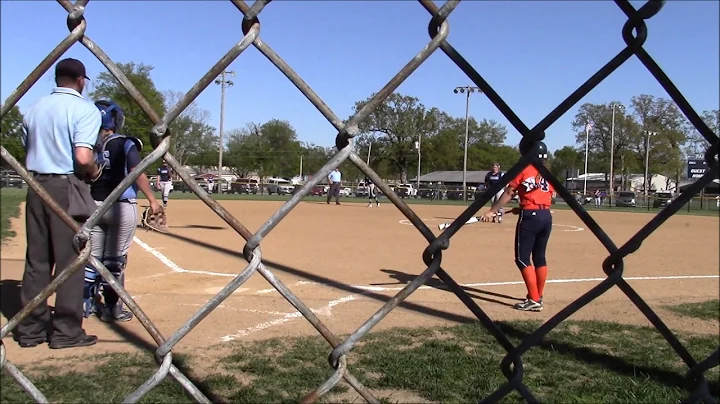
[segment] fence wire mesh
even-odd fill
[[[440,7],[430,0],[418,0],[431,16],[428,27],[430,42],[413,58],[347,122],[343,122],[303,80],[260,36],[261,25],[258,16],[271,0],[256,0],[251,7],[241,0],[230,1],[244,15],[242,23],[243,38],[224,55],[185,95],[165,116],[160,117],[109,56],[86,35],[85,8],[90,0],[57,0],[68,13],[67,22],[70,33],[30,74],[8,98],[0,112],[2,118],[70,47],[79,41],[102,63],[128,92],[154,124],[151,135],[154,150],[117,187],[84,224],[75,222],[5,148],[1,149],[2,157],[76,234],[72,244],[81,252],[77,259],[42,292],[3,326],[0,332],[1,340],[76,271],[89,262],[117,293],[157,344],[156,357],[159,367],[151,377],[122,401],[128,403],[137,402],[170,374],[197,402],[210,403],[209,399],[173,363],[172,348],[249,278],[258,271],[332,346],[328,359],[334,375],[304,397],[303,402],[313,402],[327,393],[343,378],[369,403],[380,402],[347,368],[347,357],[358,342],[404,300],[435,275],[464,303],[507,353],[499,366],[508,380],[482,402],[496,402],[516,390],[528,403],[538,401],[523,381],[523,355],[561,322],[616,285],[648,319],[687,366],[688,402],[714,402],[703,374],[720,363],[720,348],[699,363],[646,302],[623,278],[625,257],[639,249],[643,241],[718,176],[718,136],[711,131],[672,82],[643,47],[647,37],[646,21],[661,11],[665,1],[651,0],[638,9],[625,0],[614,1],[628,18],[621,32],[626,46],[535,126],[530,129],[492,87],[448,41],[449,27],[448,18],[460,1],[448,1]],[[704,155],[709,167],[705,174],[661,211],[622,246],[618,247],[554,175],[536,159],[537,142],[544,139],[546,129],[633,55],[637,57],[668,93],[691,123],[711,145]],[[250,46],[254,46],[290,80],[339,132],[335,141],[338,151],[318,172],[253,234],[197,184],[191,176],[168,151],[172,140],[168,127],[209,84]],[[441,49],[483,92],[533,148],[512,167],[498,184],[476,200],[437,238],[422,221],[353,150],[353,138],[359,133],[357,124],[364,119],[391,94],[437,49]],[[261,242],[320,181],[347,158],[371,179],[429,242],[422,255],[427,268],[376,312],[345,340],[340,340],[262,261]],[[442,267],[442,251],[449,248],[452,236],[515,176],[530,164],[536,167],[609,252],[602,265],[606,279],[563,309],[515,346],[507,336]],[[136,181],[139,175],[163,157],[196,195],[247,241],[242,252],[249,265],[169,337],[165,337],[142,309],[101,262],[90,255],[89,233],[126,188]],[[5,347],[0,341],[0,364],[36,402],[49,401],[22,372],[7,359]]]

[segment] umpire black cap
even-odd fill
[[[57,63],[55,69],[55,78],[63,77],[75,80],[82,77],[89,80],[89,77],[87,77],[85,67],[83,63],[76,59],[70,58],[66,58]]]

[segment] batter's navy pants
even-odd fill
[[[546,254],[546,250],[552,227],[552,216],[549,210],[544,209],[542,210],[523,210],[520,212],[519,219],[516,226],[515,241],[515,260],[516,264],[520,270],[533,264],[535,268],[547,266]]]

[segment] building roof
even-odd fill
[[[463,171],[436,171],[420,176],[420,182],[427,182],[458,183],[462,183]],[[466,171],[466,182],[471,183],[484,183],[486,174],[490,171],[484,170],[486,171]],[[417,182],[417,177],[407,180],[410,182]]]

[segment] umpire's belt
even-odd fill
[[[65,179],[69,178],[69,175],[65,174],[54,174],[50,173],[50,174],[39,173],[32,171],[34,172],[31,172],[33,177],[40,178],[60,178]]]

